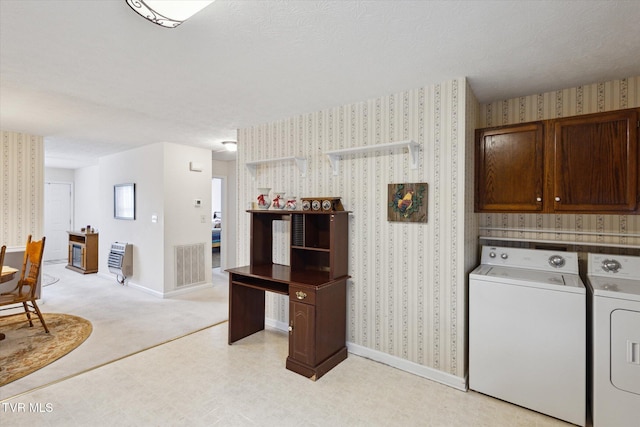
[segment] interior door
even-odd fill
[[[46,237],[46,243],[43,258],[45,261],[56,260],[66,260],[68,256],[68,236],[67,231],[71,231],[72,225],[71,219],[72,215],[71,183],[64,183],[46,182],[44,193],[44,233]]]

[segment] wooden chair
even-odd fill
[[[33,326],[31,313],[37,315],[46,333],[50,333],[36,302],[36,296],[37,282],[40,270],[44,248],[45,240],[45,236],[39,241],[31,241],[32,236],[29,234],[25,250],[21,274],[16,287],[10,292],[0,294],[0,306],[4,306],[22,303],[28,321],[31,327]],[[9,307],[1,310],[7,310],[14,307]]]
[[[6,251],[6,245],[3,245],[0,250],[0,273],[4,264],[3,265]],[[5,339],[5,334],[1,333],[0,334],[0,341]]]

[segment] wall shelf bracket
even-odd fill
[[[333,175],[338,175],[340,159],[343,155],[393,149],[400,148],[407,148],[411,157],[411,169],[417,169],[418,163],[419,144],[411,139],[402,141],[379,144],[335,150],[325,152],[330,162],[333,171]]]
[[[245,163],[245,165],[249,171],[254,181],[256,177],[256,170],[258,165],[270,163],[282,163],[290,161],[295,161],[296,165],[300,171],[302,177],[306,177],[307,163],[307,159],[303,157],[298,157],[293,156],[289,157],[286,157],[254,161]]]

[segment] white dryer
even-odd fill
[[[480,265],[469,275],[469,385],[471,389],[584,427],[586,420],[586,290],[578,274],[578,254],[570,252],[484,246]]]
[[[593,427],[640,426],[640,257],[600,254],[589,254],[587,281],[589,291],[592,338],[591,352],[592,356],[592,388],[591,399]]]

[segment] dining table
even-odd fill
[[[3,265],[1,270],[0,273],[0,283],[8,282],[14,278],[16,274],[19,270],[12,267],[6,266]],[[4,333],[0,333],[0,341],[4,340],[6,337]]]
[[[0,283],[8,282],[8,281],[12,280],[15,276],[15,275],[19,270],[12,267],[6,266],[2,266],[2,268],[0,276]]]

